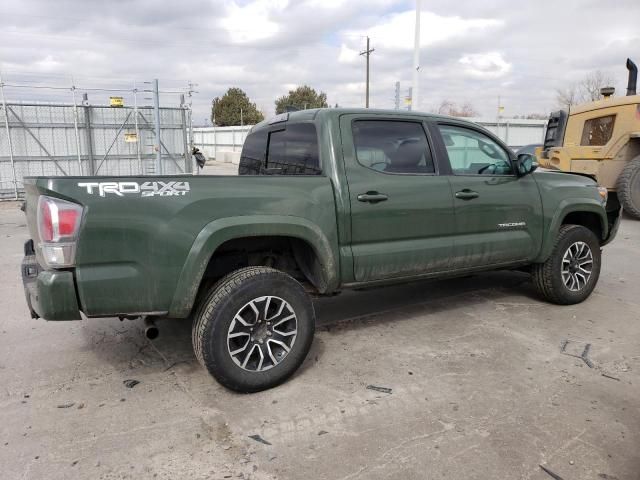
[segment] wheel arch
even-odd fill
[[[290,243],[294,259],[305,277],[318,293],[328,293],[336,289],[339,283],[338,272],[337,247],[328,239],[319,227],[308,220],[301,217],[280,215],[276,216],[246,216],[217,219],[209,223],[199,233],[190,250],[178,280],[168,316],[179,318],[188,316],[194,306],[198,292],[205,278],[205,274],[217,260],[219,253],[228,251],[241,244],[269,243],[277,240]]]
[[[592,230],[601,243],[608,237],[609,229],[608,219],[602,205],[595,200],[591,199],[586,199],[576,202],[576,199],[566,199],[560,205],[550,222],[547,233],[544,237],[541,253],[535,262],[543,262],[551,255],[556,238],[562,225],[571,224],[580,225]]]

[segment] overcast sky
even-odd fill
[[[208,118],[211,99],[233,85],[242,88],[267,116],[273,115],[275,98],[304,83],[327,93],[330,105],[364,106],[364,58],[358,55],[369,35],[374,52],[371,57],[371,107],[392,108],[395,82],[400,80],[403,96],[411,83],[415,1],[363,0],[184,0],[176,1],[128,0],[104,1],[86,0],[5,0],[0,8],[0,66],[6,84],[70,85],[72,75],[81,91],[83,87],[129,88],[135,80],[139,88],[149,88],[141,82],[159,77],[162,90],[184,88],[189,79],[198,84],[193,98],[194,122],[201,125]],[[532,1],[423,0],[419,110],[429,110],[445,99],[460,103],[468,101],[485,117],[495,117],[498,94],[502,99],[505,116],[548,112],[555,107],[555,90],[581,78],[596,68],[614,75],[618,94],[626,84],[625,58],[630,55],[640,65],[640,2],[636,0],[576,0]],[[70,99],[68,91],[5,88],[9,99]],[[105,101],[105,94],[89,91],[91,101]],[[177,103],[176,95],[166,94],[162,102]]]

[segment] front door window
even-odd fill
[[[439,129],[447,151],[453,173],[457,175],[513,175],[514,171],[506,151],[498,144],[489,137],[481,133],[471,129],[456,126],[440,125]]]

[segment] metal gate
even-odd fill
[[[68,104],[42,104],[23,102],[5,102],[0,109],[0,199],[17,199],[24,193],[23,177],[30,176],[102,175],[106,176],[172,174],[193,174],[193,164],[189,148],[188,125],[189,112],[187,106],[160,107],[160,173],[156,162],[154,108],[148,106],[116,107],[89,104],[85,97],[82,105]]]

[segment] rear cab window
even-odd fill
[[[308,123],[277,124],[270,128],[264,128],[251,133],[246,138],[241,155],[239,169],[239,175],[318,175],[322,173],[320,161],[317,134],[315,124]]]

